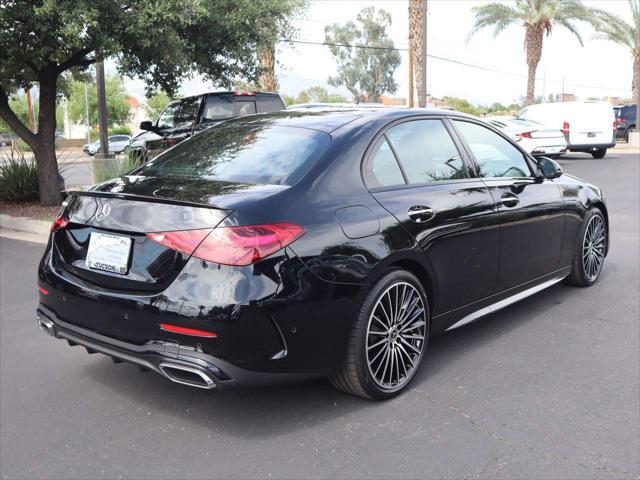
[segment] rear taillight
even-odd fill
[[[247,91],[234,91],[233,94],[235,96],[255,96],[256,94],[255,92]]]
[[[524,132],[519,135],[524,138],[529,138],[529,139],[533,138],[532,133],[534,132]]]
[[[616,131],[618,126],[618,122],[617,120],[613,122],[613,130]]]
[[[205,260],[221,264],[239,266],[252,264],[268,256],[290,244],[306,232],[303,227],[290,223],[275,223],[277,224],[242,226],[221,227],[211,230],[196,230],[145,234],[148,238],[169,248]]]
[[[51,226],[50,231],[52,233],[59,230],[63,229],[67,227],[69,223],[69,220],[63,215],[61,215],[56,218]]]
[[[562,130],[563,134],[567,135],[568,136],[570,132],[570,126],[569,122],[565,121],[564,120]]]

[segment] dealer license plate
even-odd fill
[[[131,249],[131,238],[109,234],[93,232],[91,233],[87,255],[85,262],[89,268],[96,269],[119,274],[126,274],[128,270],[129,260]]]

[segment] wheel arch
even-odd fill
[[[437,278],[432,268],[424,257],[421,252],[413,251],[407,251],[390,256],[378,265],[369,276],[366,291],[368,291],[369,287],[390,270],[397,269],[402,269],[411,273],[417,277],[426,292],[429,309],[432,316],[434,315],[437,309],[438,288],[437,283]]]

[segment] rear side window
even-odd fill
[[[220,121],[256,113],[256,103],[252,100],[234,101],[234,97],[230,96],[209,96],[206,101],[203,116],[203,121]]]
[[[187,178],[258,184],[275,184],[292,185],[300,179],[312,164],[325,150],[330,142],[330,136],[325,133],[308,129],[267,125],[233,124],[235,125],[222,125],[206,130],[179,144],[134,171],[132,175]]]
[[[258,113],[263,113],[284,110],[285,106],[280,98],[275,96],[267,96],[265,97],[257,97],[257,109]]]
[[[376,146],[372,157],[371,166],[373,175],[378,184],[376,187],[383,187],[397,185],[401,185],[405,183],[402,173],[394,155],[386,139],[383,137]]]
[[[389,129],[386,133],[387,138],[398,157],[400,163],[406,174],[408,182],[413,184],[467,178],[467,173],[462,159],[452,139],[441,120],[421,120],[411,121],[397,125]]]
[[[522,152],[498,134],[483,126],[468,122],[454,120],[454,124],[461,133],[472,152],[480,169],[480,176],[488,178],[495,177],[527,177],[531,175],[529,166]]]

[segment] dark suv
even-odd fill
[[[614,106],[616,129],[616,137],[623,138],[628,142],[629,140],[629,135],[630,131],[636,128],[636,113],[637,107],[634,103],[630,105]]]
[[[257,92],[240,92],[224,91],[187,97],[170,103],[160,115],[155,122],[144,121],[139,125],[143,132],[133,138],[125,149],[125,153],[143,162],[149,160],[168,148],[173,146],[200,131],[232,118],[258,113],[263,113],[284,110],[285,106],[283,100],[277,93]]]

